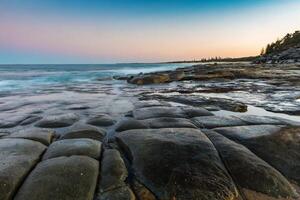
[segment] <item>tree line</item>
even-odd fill
[[[293,47],[300,46],[300,31],[295,31],[294,33],[290,34],[291,33],[286,34],[283,38],[279,39],[278,38],[276,42],[273,42],[267,45],[265,49],[264,47],[261,51],[261,55],[263,55],[275,53],[280,52],[289,48]]]

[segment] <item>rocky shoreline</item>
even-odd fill
[[[191,67],[181,68],[171,71],[166,71],[153,73],[141,74],[120,78],[126,79],[129,84],[144,85],[178,83],[182,83],[171,89],[160,88],[147,92],[145,99],[149,97],[153,93],[154,99],[171,100],[179,103],[188,102],[192,105],[198,104],[202,106],[205,104],[216,106],[227,104],[238,104],[237,110],[233,109],[233,111],[245,112],[247,109],[245,104],[249,104],[263,108],[268,111],[280,113],[286,113],[292,115],[300,115],[300,64],[295,63],[291,64],[263,64],[241,63],[214,63],[216,64],[196,65]],[[258,98],[266,98],[253,102],[253,99],[239,99],[234,97],[229,99],[219,98],[215,94],[214,98],[209,98],[204,95],[205,99],[197,94],[203,95],[207,93],[220,94],[226,94],[222,96],[233,94],[248,93],[249,95],[253,94],[257,94]],[[196,100],[191,100],[194,95]],[[171,96],[166,94],[176,94]],[[233,108],[228,109],[232,111]],[[249,98],[254,98],[250,96]]]
[[[79,116],[71,113],[58,116],[51,116],[45,117],[32,124],[31,128],[1,135],[0,144],[1,155],[0,164],[0,199],[6,200],[11,199],[33,200],[48,199],[81,200],[93,199],[106,200],[117,199],[140,200],[159,199],[216,199],[220,200],[239,199],[249,200],[272,199],[299,199],[300,169],[300,124],[288,120],[269,117],[248,116],[238,117],[220,117],[203,108],[187,106],[173,106],[165,101],[136,101],[133,109],[118,120],[106,114],[95,116],[83,123],[79,121]]]
[[[125,79],[132,84],[121,86],[122,93],[117,95],[112,92],[115,88],[106,85],[98,92],[104,96],[96,96],[101,106],[95,103],[61,102],[46,108],[40,101],[39,110],[33,110],[30,102],[19,104],[15,102],[9,106],[2,104],[2,111],[7,117],[0,120],[0,200],[16,199],[21,200],[135,200],[185,200],[189,199],[210,200],[300,200],[300,122],[274,116],[244,115],[233,116],[217,115],[218,111],[247,112],[247,104],[240,101],[199,95],[196,93],[231,93],[255,88],[244,81],[239,85],[228,84],[237,79],[256,79],[260,84],[263,79],[274,86],[255,85],[257,91],[266,88],[270,90],[275,86],[284,90],[290,87],[297,88],[299,81],[299,65],[267,66],[244,63],[206,66],[196,66],[169,71],[136,75]],[[29,110],[30,114],[17,115],[18,111],[24,113]],[[150,85],[153,83],[165,83],[161,85]],[[223,81],[216,82],[208,82],[216,79]],[[86,93],[94,93],[87,89]]]

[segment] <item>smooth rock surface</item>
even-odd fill
[[[197,128],[190,120],[183,118],[173,118],[165,117],[161,117],[159,118],[154,118],[143,120],[142,121],[143,124],[150,128]]]
[[[147,107],[133,110],[133,117],[139,120],[154,118],[164,117],[179,118],[190,118],[198,116],[209,116],[213,115],[212,113],[203,108],[180,107],[172,107],[160,106],[157,106],[153,107]]]
[[[61,135],[60,139],[66,139],[83,138],[87,138],[96,140],[101,141],[104,137],[106,135],[106,131],[102,129],[90,125],[82,124],[75,124],[75,125],[69,128],[65,133]]]
[[[81,155],[90,157],[98,160],[100,158],[101,150],[102,143],[96,140],[88,139],[84,138],[81,138],[77,139],[66,139],[57,141],[51,144],[48,148],[43,157],[43,160],[62,156],[66,156]]]
[[[30,116],[30,117],[21,122],[20,125],[23,126],[31,124],[38,121],[39,120],[43,118],[39,116]]]
[[[297,182],[300,186],[300,127],[276,127],[265,129],[262,127],[256,126],[256,128],[238,129],[234,127],[233,128],[221,129],[216,130],[227,137],[231,138],[241,143],[249,149],[258,156],[274,167],[282,173],[286,177]],[[263,134],[260,132],[265,131]],[[252,137],[248,137],[249,134]]]
[[[125,181],[128,175],[127,169],[122,158],[121,157],[120,152],[114,149],[106,149],[103,154],[103,157],[101,167],[101,174],[100,189],[100,193],[107,191],[116,189],[117,188],[125,186]]]
[[[149,100],[145,101],[139,101],[134,104],[135,108],[153,107],[158,106],[172,106],[169,103],[161,101],[153,100]]]
[[[118,133],[116,137],[119,145],[126,155],[130,158],[135,175],[138,181],[148,188],[160,199],[197,199],[205,200],[216,199],[220,200],[237,199],[238,194],[233,182],[222,163],[215,148],[208,138],[200,131],[196,129],[180,128],[174,129],[156,129],[132,130]]]
[[[75,122],[79,120],[79,118],[76,114],[70,113],[69,114],[65,114],[53,116],[47,116],[42,119],[35,124],[35,126],[43,128],[57,128],[70,126],[75,123]]]
[[[240,115],[242,116],[237,116],[237,117],[245,122],[250,125],[261,125],[265,124],[274,125],[284,125],[287,123],[278,119],[275,119],[271,117],[263,116],[247,115]]]
[[[217,149],[225,165],[236,184],[238,184],[242,190],[250,190],[261,193],[274,198],[279,198],[279,197],[295,199],[299,197],[295,190],[285,177],[275,169],[267,163],[258,157],[245,147],[213,131],[204,131]],[[246,196],[248,200],[257,200],[250,197],[252,196]],[[246,195],[248,193],[243,193]]]
[[[96,126],[104,126],[104,127],[113,125],[115,122],[115,120],[110,116],[106,114],[101,114],[96,116],[95,116],[88,119],[86,123],[89,124]]]
[[[19,190],[14,200],[85,200],[92,200],[93,198],[96,185],[97,181],[99,164],[96,160],[85,156],[74,156],[70,157],[60,157],[47,160],[43,161],[37,165],[35,169],[32,171]]]
[[[151,118],[166,117],[181,118],[185,118],[186,116],[184,112],[180,109],[175,107],[162,107],[156,106],[158,107],[149,107],[137,109],[133,110],[133,117],[139,120],[147,119]]]
[[[32,140],[43,143],[43,144],[48,146],[51,142],[52,140],[55,135],[55,131],[48,129],[30,128],[26,129],[23,129],[19,131],[13,133],[6,137],[9,138],[22,138]]]
[[[207,129],[221,127],[235,126],[239,126],[246,125],[246,123],[240,119],[233,116],[228,116],[224,117],[218,116],[205,116],[201,117],[197,117],[190,119],[200,128],[209,128]]]
[[[10,200],[13,196],[17,189],[30,171],[35,165],[46,148],[46,146],[38,142],[33,141],[24,139],[0,139],[0,200]]]
[[[149,128],[141,121],[143,120],[137,120],[133,118],[127,118],[122,120],[118,122],[117,123],[115,129],[115,130],[119,132],[133,129],[144,129]]]
[[[220,133],[228,138],[238,141],[243,140],[265,136],[270,135],[280,130],[281,128],[281,126],[273,125],[250,125],[248,126],[238,126],[232,127],[216,128],[212,130],[214,130],[219,133]]]

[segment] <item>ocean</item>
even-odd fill
[[[24,92],[32,90],[40,90],[54,86],[81,85],[79,84],[93,83],[99,79],[109,78],[115,76],[119,76],[131,74],[143,73],[176,69],[176,68],[181,67],[194,65],[196,63],[186,63],[180,64],[176,63],[146,64],[137,64],[94,64],[93,65],[87,64],[74,65],[70,64],[66,65],[49,65],[45,64],[41,65],[0,65],[0,94],[19,92]]]

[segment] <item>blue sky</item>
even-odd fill
[[[256,55],[265,44],[287,33],[300,28],[300,2],[296,0],[213,0],[209,1],[197,0],[98,0],[84,1],[80,0],[0,0],[0,23],[2,31],[0,33],[0,63],[96,63],[119,62],[148,62],[187,59],[196,59],[215,56],[232,57],[251,55]]]

